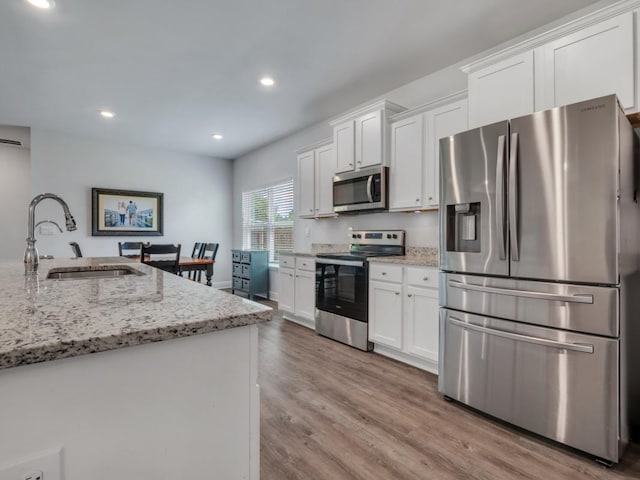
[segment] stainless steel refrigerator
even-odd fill
[[[615,96],[608,96],[489,125],[441,140],[440,219],[440,364],[439,389],[445,396],[535,433],[588,453],[605,462],[618,462],[630,437],[630,427],[638,427],[640,364],[636,351],[640,351],[639,219],[640,213],[637,196],[638,140]]]

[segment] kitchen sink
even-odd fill
[[[145,274],[136,269],[125,265],[112,265],[114,266],[82,267],[55,268],[50,270],[47,275],[47,279],[65,280],[84,279],[109,278],[125,277],[131,275],[135,275],[139,276]]]

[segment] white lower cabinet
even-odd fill
[[[280,260],[279,277],[278,308],[282,312],[285,319],[292,321],[311,328],[315,328],[315,262],[313,258],[308,256],[282,255]]]
[[[438,370],[439,320],[438,285],[438,272],[436,268],[371,263],[370,271],[369,294],[369,340],[375,344],[374,351],[381,354],[437,374]]]

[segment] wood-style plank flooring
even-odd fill
[[[632,444],[622,462],[610,470],[568,449],[555,446],[444,400],[437,392],[437,377],[417,369],[375,354],[362,352],[317,335],[311,330],[284,320],[274,311],[274,320],[260,326],[261,444],[261,479],[358,480],[469,479],[497,480],[506,479],[640,479],[640,445]]]

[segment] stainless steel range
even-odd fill
[[[317,333],[362,350],[369,351],[373,349],[373,344],[368,341],[368,275],[369,267],[368,258],[393,255],[404,255],[405,251],[404,241],[405,235],[403,230],[378,230],[374,231],[349,229],[349,252],[339,253],[318,254],[316,258],[316,298],[315,321]]]

